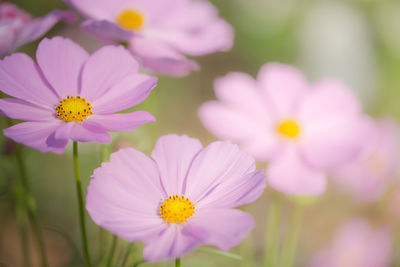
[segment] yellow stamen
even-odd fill
[[[132,9],[125,9],[118,15],[117,20],[117,24],[123,28],[129,30],[136,30],[136,31],[141,29],[144,23],[144,19],[143,15],[139,12]]]
[[[67,98],[61,99],[59,103],[55,108],[57,117],[62,120],[67,122],[80,121],[84,121],[86,117],[91,116],[89,115],[93,114],[91,103],[78,95],[76,97],[67,95]]]
[[[176,195],[170,196],[161,203],[160,208],[160,214],[163,219],[168,222],[173,223],[180,223],[184,222],[194,214],[195,207],[189,198],[185,198],[184,195],[181,196]]]
[[[300,128],[296,121],[292,120],[286,120],[277,125],[277,129],[278,133],[279,133],[283,136],[291,138],[297,138],[300,133]]]

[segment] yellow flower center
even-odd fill
[[[89,115],[93,114],[91,103],[78,95],[76,97],[67,95],[67,98],[61,99],[59,103],[55,108],[57,117],[62,120],[67,122],[80,121],[84,121],[86,117],[91,116]]]
[[[300,128],[296,121],[292,120],[286,120],[277,125],[277,132],[283,136],[291,138],[297,138],[300,133]]]
[[[168,222],[175,223],[180,223],[184,222],[194,214],[195,207],[188,197],[187,199],[183,196],[173,195],[175,196],[170,196],[164,200],[160,206],[160,214],[163,219]]]
[[[144,23],[144,19],[143,15],[139,12],[132,9],[125,9],[118,15],[117,20],[117,24],[121,27],[127,30],[140,30],[142,27]]]

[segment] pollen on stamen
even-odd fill
[[[179,223],[186,222],[194,213],[195,207],[191,200],[183,195],[181,196],[176,195],[172,195],[163,201],[160,206],[160,214],[161,218],[167,222],[174,223]]]
[[[91,103],[84,98],[79,95],[73,96],[68,95],[66,98],[62,98],[59,103],[55,108],[57,117],[62,120],[68,122],[79,121],[83,121],[89,116],[93,114]]]
[[[287,120],[283,121],[277,125],[277,130],[279,134],[285,137],[292,138],[297,138],[300,133],[300,127],[296,121],[292,120]]]
[[[144,19],[143,15],[139,12],[135,10],[131,9],[125,9],[118,15],[117,20],[117,24],[123,28],[127,30],[129,30],[136,31],[141,29],[144,23]]]

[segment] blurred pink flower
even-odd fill
[[[31,15],[23,11],[13,4],[6,2],[4,3],[0,3],[0,58],[2,58],[8,54],[18,49],[18,48],[39,38],[51,29],[55,24],[61,20],[69,22],[75,21],[75,16],[72,12],[56,10],[40,18],[32,18]]]
[[[196,0],[117,0],[113,1],[105,0],[66,0],[66,2],[73,6],[85,15],[88,19],[82,24],[85,29],[106,41],[119,41],[127,42],[132,53],[139,58],[145,67],[157,72],[169,75],[178,76],[186,76],[190,71],[199,69],[198,63],[186,58],[185,55],[194,56],[199,56],[219,51],[229,51],[233,44],[233,31],[230,25],[220,18],[215,7],[206,1]]]
[[[144,100],[156,84],[157,78],[138,73],[139,66],[136,60],[121,46],[107,46],[100,49],[90,56],[84,49],[70,40],[59,37],[51,39],[45,39],[40,42],[36,55],[38,65],[27,55],[20,53],[13,54],[0,61],[0,90],[14,98],[6,98],[0,99],[0,114],[19,120],[27,120],[4,130],[4,134],[15,141],[34,148],[44,152],[62,153],[69,140],[84,142],[94,141],[101,143],[109,143],[111,138],[107,131],[131,131],[142,124],[156,120],[152,115],[144,111],[138,111],[123,114],[115,113],[136,105]]]
[[[357,159],[349,162],[345,165],[335,170],[333,174],[334,180],[338,182],[345,190],[353,194],[356,199],[360,201],[373,201],[380,197],[389,183],[393,182],[398,169],[399,149],[399,129],[395,121],[387,120],[374,121],[370,118],[365,118],[363,134],[360,136],[363,146],[363,148]]]
[[[308,266],[313,267],[389,267],[392,259],[391,250],[391,237],[388,229],[384,228],[372,229],[367,222],[361,219],[354,219],[341,226],[341,227],[338,231],[331,247],[327,250],[316,254]]]
[[[112,154],[109,162],[94,171],[88,190],[86,205],[88,212],[96,224],[129,241],[142,241],[146,243],[144,250],[144,259],[153,262],[178,257],[202,245],[214,245],[223,251],[239,244],[243,238],[247,236],[254,223],[251,215],[233,208],[255,201],[263,192],[265,185],[265,177],[261,171],[256,171],[254,159],[239,150],[237,146],[229,142],[213,142],[204,149],[199,140],[185,136],[167,135],[159,139],[151,155],[153,160],[133,148],[126,148]]]
[[[326,171],[355,157],[359,150],[358,140],[360,133],[361,108],[358,99],[346,86],[337,81],[326,79],[310,86],[302,73],[295,68],[285,64],[271,63],[262,67],[256,80],[244,73],[231,73],[215,82],[215,92],[219,101],[211,101],[202,105],[199,110],[199,116],[205,127],[218,137],[240,143],[243,149],[260,161],[270,161],[267,171],[267,178],[271,187],[282,192],[294,195],[317,195],[323,193],[326,187]]]

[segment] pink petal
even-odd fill
[[[197,239],[190,235],[186,235],[181,231],[182,225],[170,224],[164,231],[159,233],[152,242],[148,243],[144,249],[143,252],[144,259],[148,261],[153,263],[164,260],[172,259],[180,257],[187,253],[191,250],[201,245],[200,240]]]
[[[0,114],[14,119],[22,120],[39,121],[43,121],[54,120],[55,112],[48,109],[45,109],[35,105],[26,102],[21,100],[8,98],[0,99]]]
[[[188,173],[186,187],[185,195],[190,196],[191,201],[198,202],[201,200],[218,187],[222,187],[234,180],[240,179],[247,174],[255,171],[255,164],[254,159],[239,150],[238,146],[226,141],[224,142],[216,142],[212,143],[200,152],[193,161]]]
[[[185,194],[185,185],[188,172],[194,158],[202,148],[202,145],[198,139],[190,138],[185,135],[181,136],[175,135],[167,135],[159,138],[151,155],[154,160],[156,161],[164,187],[168,195],[173,195],[177,194],[180,195]]]
[[[248,214],[239,210],[231,209],[210,209],[204,210],[195,213],[188,223],[184,230],[184,234],[192,235],[202,240],[204,244],[215,246],[222,250],[227,250],[239,244],[249,233],[254,226],[254,221],[251,215]]]
[[[108,196],[104,201],[129,211],[141,213],[149,215],[153,215],[161,219],[157,212],[161,201],[167,196],[162,186],[156,164],[147,156],[141,152],[131,148],[125,148],[111,154],[110,162],[103,163],[101,167],[96,169],[92,175],[93,179],[91,185],[97,194],[103,193]]]
[[[86,20],[81,25],[85,30],[94,35],[100,39],[104,41],[129,41],[134,35],[132,31],[125,30],[114,23],[106,20]]]
[[[200,1],[187,1],[187,3],[173,9],[168,16],[161,18],[159,22],[151,28],[153,37],[161,42],[166,43],[184,53],[194,56],[203,55],[219,51],[226,51],[230,50],[233,44],[233,30],[231,26],[223,20],[219,18],[216,8],[211,3]]]
[[[229,106],[235,107],[235,108],[255,117],[260,118],[268,122],[271,120],[271,112],[269,109],[268,103],[263,99],[256,81],[252,77],[247,74],[238,72],[232,72],[221,78],[218,78],[214,83],[215,93],[218,99]]]
[[[111,21],[115,19],[114,17],[125,1],[123,0],[114,0],[111,2],[108,0],[64,0],[70,5],[77,9],[81,12],[86,16],[95,19],[107,19]]]
[[[50,83],[57,93],[60,99],[69,95],[77,96],[80,86],[80,77],[81,71],[85,62],[89,57],[88,53],[84,49],[74,42],[69,39],[67,39],[60,37],[55,37],[51,39],[46,38],[41,41],[38,47],[36,55],[39,66],[48,82]]]
[[[199,65],[195,61],[190,60],[167,44],[149,39],[143,38],[133,38],[131,44],[129,48],[133,54],[139,56],[143,66],[152,70],[159,73],[164,74],[175,76],[184,76],[188,75],[191,71],[195,71],[199,69]]]
[[[166,196],[161,184],[156,165],[151,159],[142,153],[132,148],[126,148],[112,154],[110,158],[110,162],[105,163],[94,171],[88,190],[86,205],[89,214],[96,223],[110,231],[130,241],[149,241],[166,227],[157,212],[160,203]]]
[[[266,185],[265,176],[261,170],[257,172],[253,172],[243,176],[238,176],[233,179],[221,183],[216,186],[210,194],[196,204],[196,209],[223,208],[232,208],[251,203],[258,199],[264,191]]]
[[[102,96],[122,79],[123,79],[130,75],[136,75],[139,67],[138,63],[127,50],[120,46],[107,46],[98,50],[93,54],[89,58],[84,66],[81,79],[82,79],[82,85],[80,94],[85,97],[90,101],[94,101]]]
[[[332,168],[338,165],[355,158],[360,149],[360,144],[359,139],[362,123],[360,104],[354,94],[342,84],[335,81],[325,80],[315,85],[311,94],[306,97],[299,112],[299,122],[302,127],[302,138],[300,144],[303,153],[307,160],[314,166],[321,168]]]
[[[269,161],[273,159],[280,149],[282,143],[273,132],[269,131],[263,133],[259,131],[258,135],[246,140],[241,144],[241,148],[247,153],[253,156],[256,160],[265,161]]]
[[[258,76],[258,80],[263,89],[264,96],[266,100],[271,106],[277,117],[284,118],[295,115],[299,104],[308,87],[308,83],[304,75],[297,69],[289,65],[274,63],[270,63],[263,66],[260,70]]]
[[[216,101],[210,101],[203,104],[199,109],[198,114],[200,119],[206,128],[221,139],[226,139],[239,142],[253,138],[257,135],[261,135],[265,133],[266,137],[270,139],[274,139],[274,137],[269,135],[269,127],[268,118],[264,121],[247,112],[247,113],[235,107],[228,106]]]
[[[21,143],[25,145],[36,149],[44,153],[47,152],[51,152],[59,154],[63,152],[69,140],[63,139],[55,139],[54,134],[55,130],[63,123],[57,119],[52,121],[40,122],[26,122],[20,123],[8,128],[3,130],[4,135],[10,138],[16,142]]]
[[[18,28],[22,22],[21,21],[17,19],[12,19],[14,20],[3,21],[0,25],[0,58],[2,58],[6,56],[11,52],[13,51],[13,45],[16,38],[16,33],[17,33],[14,29]]]
[[[151,122],[156,122],[154,116],[149,113],[145,111],[136,111],[131,113],[123,113],[103,115],[91,115],[87,120],[87,121],[93,122],[99,125],[107,131],[120,131],[127,132],[132,131],[138,127],[146,123]]]
[[[76,18],[74,14],[70,11],[55,10],[42,17],[34,19],[27,23],[18,34],[14,44],[14,48],[15,50],[21,46],[28,43],[32,42],[39,38],[49,31],[55,24],[62,20],[66,21],[70,23],[74,22]]]
[[[31,58],[24,54],[17,53],[5,58],[4,60],[0,61],[0,90],[9,95],[42,107],[54,110],[55,105],[59,102],[59,99],[53,91],[46,85],[41,76],[36,65]]]
[[[320,171],[308,166],[306,162],[300,158],[299,152],[290,147],[285,147],[275,159],[270,164],[267,169],[267,174],[268,184],[277,191],[292,195],[307,196],[320,195],[325,191],[326,185],[326,181],[325,174]]]
[[[80,122],[74,122],[64,123],[56,130],[55,134],[55,138],[63,140],[64,139],[76,141],[81,142],[88,142],[109,143],[112,141],[111,137],[106,130],[97,124],[92,122],[86,121],[82,123]]]
[[[143,74],[133,74],[119,81],[108,91],[102,96],[93,102],[93,109],[95,114],[104,114],[116,112],[121,111],[134,106],[140,103],[146,99],[151,91],[157,84],[157,78],[153,77]]]

